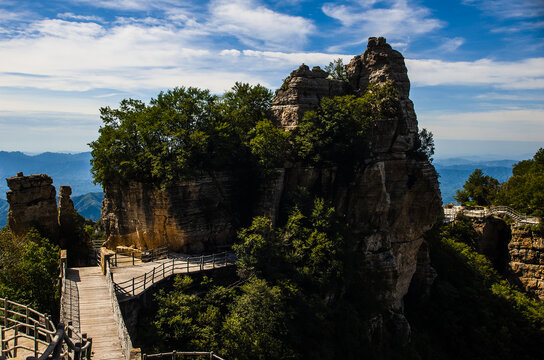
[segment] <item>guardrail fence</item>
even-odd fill
[[[536,225],[541,221],[535,217],[528,217],[527,215],[520,213],[513,209],[507,206],[493,206],[488,208],[478,209],[467,209],[459,206],[451,208],[444,208],[444,222],[448,223],[453,222],[456,218],[458,214],[462,214],[469,217],[482,218],[489,216],[494,214],[505,215],[513,219],[519,224],[527,224]]]
[[[212,352],[183,352],[171,351],[173,352],[166,353],[150,354],[152,355],[142,354],[142,360],[155,359],[168,359],[175,360],[179,358],[177,357],[183,358],[187,356],[197,356],[201,358],[201,359],[206,358],[210,360],[215,360],[213,359],[222,360],[226,360],[216,355]]]
[[[234,264],[236,260],[235,254],[231,252],[223,252],[218,254],[206,255],[183,258],[176,258],[166,261],[144,274],[122,282],[115,283],[115,291],[120,301],[142,293],[148,288],[157,282],[175,274],[182,273],[187,273],[203,271]]]
[[[160,259],[168,258],[168,246],[146,250],[135,249],[131,251],[117,251],[109,258],[110,264],[109,262],[110,267],[116,267],[126,265],[134,265],[138,262],[148,262]]]

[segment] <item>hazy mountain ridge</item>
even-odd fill
[[[434,165],[439,175],[439,180],[441,193],[444,204],[454,202],[453,196],[455,195],[456,190],[461,188],[473,171],[478,168],[483,170],[484,174],[489,175],[495,178],[500,182],[506,181],[512,174],[512,165],[518,162],[517,160],[485,160],[477,161],[464,158],[449,158],[435,161]]]
[[[5,193],[9,190],[6,183],[3,179],[14,176],[21,171],[26,175],[35,174],[47,174],[53,178],[55,186],[66,185],[71,186],[74,195],[81,195],[93,192],[102,192],[101,187],[92,183],[92,177],[90,171],[90,161],[92,157],[90,152],[71,154],[46,152],[38,155],[27,155],[21,152],[12,152],[0,151],[0,179],[0,198],[5,199]]]

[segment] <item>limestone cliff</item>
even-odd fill
[[[417,120],[409,94],[410,85],[403,57],[381,38],[370,38],[365,53],[353,59],[347,67],[349,83],[327,79],[327,74],[318,68],[310,69],[304,65],[290,74],[274,99],[271,113],[277,124],[287,130],[295,130],[305,111],[316,109],[321,98],[339,95],[362,93],[368,84],[391,82],[398,90],[401,103],[400,110],[395,118],[378,120],[372,143],[371,155],[362,161],[365,165],[349,178],[334,168],[312,168],[296,165],[277,170],[267,181],[256,185],[253,190],[237,181],[235,175],[224,173],[213,177],[206,175],[192,181],[181,182],[164,190],[147,188],[144,184],[112,185],[106,187],[102,213],[108,246],[133,244],[144,248],[167,244],[176,250],[199,251],[233,241],[234,230],[252,215],[267,215],[276,221],[292,194],[302,186],[312,193],[330,200],[339,212],[345,215],[357,243],[356,251],[360,256],[360,284],[380,290],[376,294],[389,309],[400,310],[416,268],[423,233],[430,228],[442,213],[441,200],[435,168],[414,151],[418,137]],[[251,201],[240,200],[240,194],[248,192]],[[395,317],[396,324],[405,329],[404,325]]]
[[[526,291],[536,296],[544,301],[544,236],[540,233],[531,230],[517,227],[519,228],[512,228],[512,238],[508,245],[510,257],[510,270],[513,276],[522,286]]]
[[[45,236],[57,242],[59,233],[57,214],[56,189],[52,184],[53,180],[46,174],[24,176],[23,173],[18,173],[16,177],[6,178],[9,189],[11,190],[7,192],[7,199],[10,207],[8,214],[8,224],[12,231],[18,235],[26,234],[29,228],[34,227],[38,230]]]

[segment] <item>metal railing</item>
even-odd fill
[[[520,224],[529,224],[534,225],[539,224],[540,220],[535,217],[530,217],[515,210],[507,206],[493,206],[488,208],[476,209],[468,209],[457,206],[459,207],[448,208],[444,208],[444,222],[448,223],[453,222],[456,218],[458,214],[462,214],[469,217],[482,218],[495,214],[505,215],[511,218]]]
[[[43,314],[24,305],[9,300],[5,298],[0,298],[0,343],[0,356],[4,356],[7,358],[16,358],[22,352],[27,355],[31,355],[26,359],[47,359],[50,355],[54,359],[64,358],[61,352],[64,335],[64,326],[61,322],[56,328],[49,315]]]
[[[135,265],[136,262],[150,262],[155,260],[167,258],[168,256],[168,245],[163,247],[155,248],[147,250],[143,250],[135,249],[131,251],[117,251],[109,258],[109,262],[110,267],[116,267],[124,265]]]
[[[67,266],[67,255],[64,251],[61,255],[61,283],[62,287],[61,298],[61,322],[67,324],[64,329],[63,342],[63,358],[70,359],[86,359],[90,360],[92,349],[92,339],[88,338],[85,333],[81,334],[80,323],[79,300],[79,292],[76,283],[66,278]]]
[[[181,352],[173,351],[168,353],[161,353],[153,354],[149,355],[145,354],[142,355],[142,360],[153,359],[168,359],[175,360],[179,357],[192,356],[206,357],[210,360],[218,359],[216,360],[226,360],[220,357],[212,352],[187,352],[179,351]]]
[[[175,274],[197,272],[210,270],[235,264],[236,258],[235,254],[230,252],[223,252],[218,254],[206,255],[183,258],[174,258],[155,267],[151,270],[141,275],[125,281],[115,283],[115,291],[120,301],[138,295],[142,293],[156,283],[166,278]]]

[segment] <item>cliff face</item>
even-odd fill
[[[510,257],[510,270],[515,278],[519,281],[526,291],[535,295],[542,300],[544,300],[544,236],[533,231],[520,228],[512,228],[512,238],[508,246]]]
[[[52,185],[53,181],[50,177],[44,174],[25,176],[20,172],[16,177],[6,178],[9,189],[11,190],[7,192],[7,199],[10,207],[8,214],[8,225],[16,235],[24,235],[32,227],[34,227],[47,237],[54,241],[58,240],[59,232],[57,215],[56,188]]]
[[[234,237],[237,220],[238,210],[244,202],[240,197],[241,186],[238,185],[237,176],[229,173],[219,173],[212,176],[201,176],[197,180],[182,182],[163,190],[150,188],[141,183],[133,182],[125,186],[114,186],[106,187],[102,208],[102,222],[107,237],[105,246],[112,248],[118,245],[135,246],[142,249],[152,248],[167,245],[175,251],[194,252],[201,252],[208,248],[224,245]]]
[[[442,211],[436,172],[430,164],[414,153],[418,130],[416,117],[409,96],[409,79],[402,55],[390,47],[383,38],[370,38],[366,53],[353,59],[347,67],[349,83],[327,79],[327,74],[318,68],[311,70],[305,65],[292,72],[276,95],[271,111],[276,122],[286,130],[295,129],[305,111],[316,109],[321,98],[339,95],[362,93],[368,84],[391,82],[398,90],[402,106],[396,118],[379,121],[372,142],[372,155],[363,162],[367,165],[348,179],[334,168],[311,168],[296,166],[278,170],[267,182],[258,185],[256,193],[250,204],[240,204],[239,195],[244,189],[236,191],[236,182],[226,173],[214,179],[203,177],[194,181],[177,184],[166,191],[146,189],[142,184],[132,183],[128,186],[106,186],[102,214],[109,246],[134,244],[144,248],[169,243],[175,250],[196,251],[232,240],[242,206],[249,206],[248,212],[253,215],[268,215],[275,221],[292,193],[302,186],[332,202],[338,211],[346,216],[357,242],[356,252],[360,255],[361,267],[360,283],[379,288],[380,299],[391,309],[400,309],[415,271],[423,233],[433,225]],[[423,267],[426,252],[421,252],[420,261]]]

